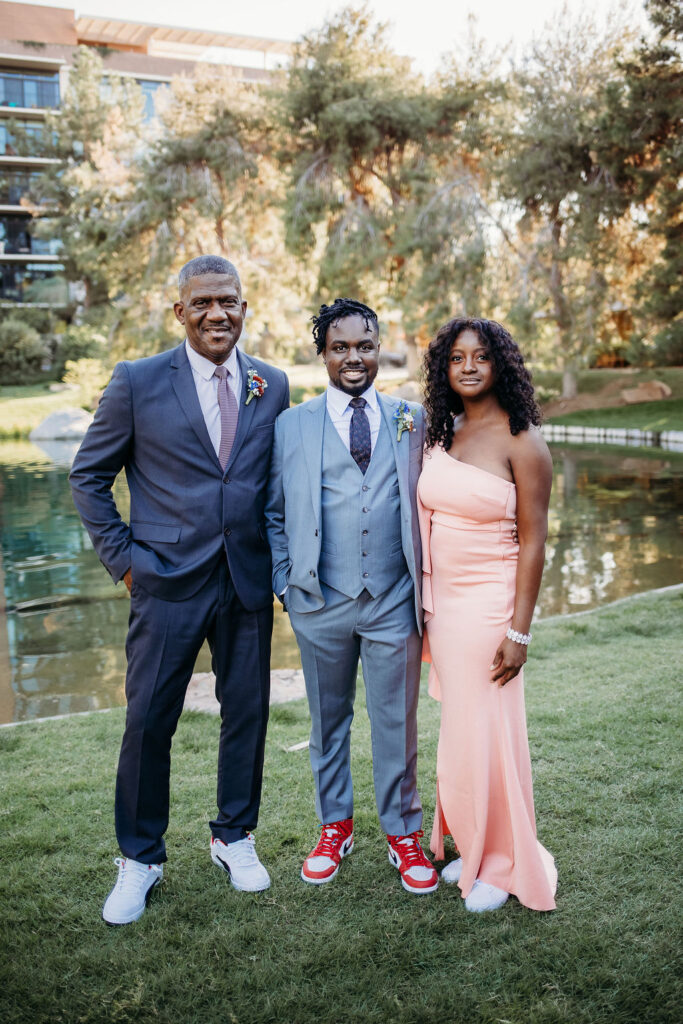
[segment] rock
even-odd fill
[[[412,380],[408,380],[390,392],[392,396],[405,399],[410,402],[422,403],[423,398],[420,387],[416,381]]]
[[[85,434],[93,418],[91,414],[80,408],[69,408],[51,414],[30,433],[29,437],[31,441],[46,440],[66,440],[81,439]]]
[[[221,711],[215,696],[215,678],[212,672],[195,673],[191,678],[186,694],[184,706],[186,710],[199,711],[204,711],[217,714]],[[272,669],[271,674],[271,687],[270,704],[278,704],[303,698],[305,694],[305,685],[302,669]]]
[[[633,404],[670,398],[672,394],[671,388],[663,382],[654,379],[653,381],[643,382],[633,388],[621,390],[621,398],[628,404]]]

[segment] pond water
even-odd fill
[[[66,465],[57,463],[29,442],[0,443],[0,722],[10,722],[124,704],[124,646],[129,602],[122,584],[115,588],[96,556],[71,502]],[[662,453],[552,446],[555,474],[552,498],[546,570],[537,615],[543,617],[593,607],[630,594],[683,581],[682,519],[683,457]],[[293,668],[301,664],[287,616],[276,607],[272,667]],[[123,511],[128,504],[125,483],[117,481],[117,500]],[[197,671],[208,671],[211,659],[206,648],[200,654]]]

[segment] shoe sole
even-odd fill
[[[271,886],[270,878],[265,885],[253,887],[242,886],[236,883],[228,865],[216,854],[212,850],[211,855],[212,862],[228,874],[231,884],[235,890],[245,892],[259,892],[267,890]]]
[[[341,859],[340,862],[331,874],[320,878],[312,878],[305,875],[303,865],[301,871],[301,876],[302,880],[309,884],[320,885],[332,881],[338,873],[341,865]],[[350,854],[353,850],[353,836],[350,837],[350,844],[347,848],[346,845],[349,841],[348,838],[340,849],[340,858],[342,859]]]
[[[467,905],[467,899],[465,902],[465,907],[468,912],[475,913],[483,913],[495,911],[503,907],[507,902],[509,897],[506,897],[506,899],[496,904],[483,907],[472,907]]]
[[[401,882],[404,889],[408,892],[415,895],[430,894],[436,891],[439,883],[438,874],[437,875],[437,880],[432,886],[426,887],[413,887],[408,884],[402,874],[401,877]],[[400,871],[398,864],[396,864],[392,856],[392,851],[388,850],[388,857],[390,864]]]
[[[146,893],[143,907],[133,915],[123,920],[116,920],[118,921],[108,920],[104,915],[104,910],[102,913],[102,919],[107,925],[113,927],[120,926],[135,922],[141,917],[145,910],[149,901],[153,891],[160,883],[161,879],[157,879],[149,888]]]

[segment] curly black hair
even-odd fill
[[[493,390],[503,410],[508,414],[511,434],[516,435],[533,424],[540,425],[541,415],[535,399],[530,373],[525,366],[522,355],[516,343],[507,330],[496,321],[455,317],[442,326],[428,348],[423,364],[425,395],[424,405],[427,417],[426,443],[429,448],[438,444],[447,452],[452,442],[454,416],[463,411],[462,399],[450,388],[448,381],[449,360],[453,344],[462,332],[469,329],[475,332],[486,346],[493,361],[496,373]]]
[[[335,324],[340,320],[350,316],[359,315],[364,318],[366,330],[370,330],[372,325],[379,333],[378,315],[368,306],[359,301],[348,298],[336,298],[330,306],[323,304],[320,308],[318,314],[310,318],[313,324],[313,333],[317,354],[320,355],[325,349],[327,331],[330,325]]]

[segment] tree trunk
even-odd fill
[[[415,335],[409,334],[405,334],[406,356],[406,363],[409,379],[414,380],[418,378],[421,363],[420,356]]]
[[[568,363],[563,367],[562,378],[562,388],[561,397],[564,399],[571,399],[577,397],[578,389],[577,368],[574,363]]]

